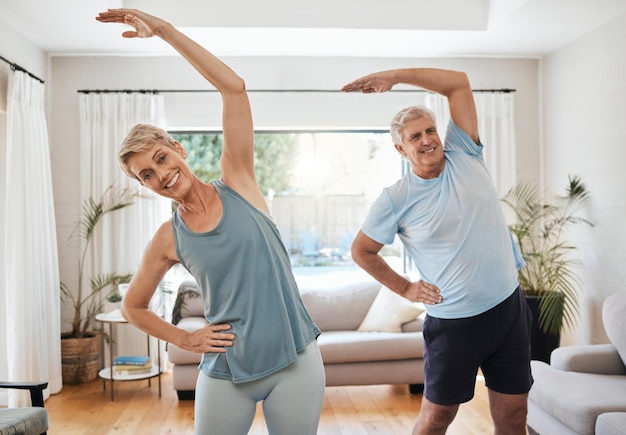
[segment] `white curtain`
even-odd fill
[[[495,184],[500,198],[516,183],[516,149],[514,119],[514,92],[474,92],[474,96],[478,117],[480,140],[485,145],[484,154],[485,162]],[[426,99],[426,105],[434,111],[437,121],[437,127],[443,140],[449,119],[448,99],[438,94],[429,93]]]
[[[117,153],[122,142],[129,130],[138,123],[146,123],[165,128],[165,113],[162,95],[147,93],[90,93],[80,95],[81,165],[81,194],[83,200],[89,197],[98,199],[108,187],[138,189],[142,194],[133,205],[109,214],[101,222],[93,240],[92,261],[88,268],[91,274],[104,273],[132,274],[136,272],[146,245],[160,225],[171,216],[171,200],[157,196],[123,173],[117,162]],[[146,354],[146,343],[145,335],[124,324],[117,330],[113,354]],[[155,349],[151,355],[157,355]],[[157,349],[155,340],[153,348]]]
[[[60,297],[57,241],[47,127],[44,110],[44,84],[30,77],[26,72],[14,71],[9,77],[9,88],[7,106],[7,134],[2,198],[3,272],[0,284],[0,297],[2,301],[2,313],[0,317],[5,335],[0,341],[6,341],[8,380],[19,381],[48,381],[49,385],[46,395],[60,391],[62,386],[60,338]],[[9,396],[9,406],[26,406],[31,402],[27,392],[11,392]]]

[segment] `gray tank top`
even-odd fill
[[[222,202],[223,212],[221,219],[215,229],[204,233],[197,233],[190,231],[176,211],[173,216],[172,221],[178,258],[200,285],[205,306],[205,318],[212,324],[229,323],[236,337],[232,347],[227,347],[225,353],[205,353],[199,368],[209,376],[241,383],[260,379],[285,367],[297,360],[297,354],[305,349],[320,333],[307,311],[300,297],[298,288],[292,273],[289,257],[276,226],[272,219],[219,180],[212,182]]]

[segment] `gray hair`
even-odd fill
[[[403,109],[395,115],[391,122],[390,129],[391,138],[394,144],[402,144],[402,133],[405,127],[406,122],[426,116],[436,123],[436,121],[434,112],[424,106],[411,106]]]
[[[164,130],[149,124],[136,124],[129,132],[123,141],[118,154],[118,162],[121,168],[126,175],[132,178],[136,178],[128,166],[128,161],[131,156],[137,153],[142,152],[152,147],[157,144],[162,144],[176,150],[174,139]]]

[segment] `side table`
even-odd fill
[[[149,387],[151,385],[151,378],[158,377],[158,393],[161,398],[161,361],[160,340],[157,338],[157,365],[152,367],[149,373],[134,374],[128,375],[114,373],[113,360],[114,359],[112,345],[114,339],[113,324],[125,324],[129,323],[122,317],[120,310],[115,310],[109,313],[101,313],[96,315],[95,319],[104,324],[108,324],[108,331],[110,340],[108,340],[109,356],[109,366],[104,368],[99,371],[99,377],[103,379],[103,388],[106,392],[106,380],[110,380],[111,401],[114,401],[114,381],[130,381],[147,379]],[[151,356],[150,335],[146,333],[147,341],[147,346],[148,356]]]

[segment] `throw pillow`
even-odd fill
[[[402,324],[414,320],[418,316],[425,311],[422,304],[415,303],[408,300],[389,289],[385,286],[382,286],[357,331],[366,332],[402,332]]]

